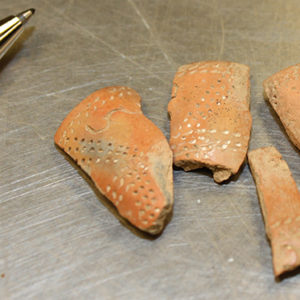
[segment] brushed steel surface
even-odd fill
[[[186,172],[179,170],[174,171],[175,204],[173,218],[161,236],[153,240],[141,238],[121,224],[80,173],[56,149],[53,142],[54,133],[63,119],[74,106],[96,89],[110,85],[128,85],[141,93],[143,112],[168,136],[170,132],[166,106],[171,97],[172,82],[175,71],[180,65],[196,61],[222,59],[248,64],[251,69],[251,111],[254,119],[250,149],[270,145],[276,146],[289,165],[300,188],[300,154],[289,141],[275,114],[263,98],[262,80],[276,71],[300,61],[300,6],[298,0],[150,0],[85,0],[37,0],[29,1],[11,0],[1,3],[0,13],[2,17],[31,6],[37,8],[36,13],[20,39],[0,63],[0,299],[232,299],[300,299],[300,274],[278,283],[274,281],[271,260],[271,252],[266,236],[255,187],[247,164],[235,179],[224,185],[215,184],[208,171]]]

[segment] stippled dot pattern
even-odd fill
[[[154,146],[159,145],[161,150],[165,150],[167,159],[160,164],[161,172],[166,175],[159,179],[165,181],[172,180],[171,169],[172,154],[166,140],[157,127],[144,117],[140,109],[139,98],[134,90],[124,87],[112,87],[97,92],[83,101],[70,113],[61,126],[55,138],[58,145],[77,162],[82,169],[87,172],[100,190],[117,208],[121,215],[128,219],[131,223],[141,229],[155,234],[161,230],[164,221],[161,217],[162,211],[166,216],[172,207],[172,191],[168,191],[171,195],[167,198],[162,190],[162,186],[172,186],[172,182],[163,182],[159,183],[155,177],[155,171],[156,165],[153,166],[153,158],[159,160],[159,155],[155,156]],[[144,142],[145,132],[152,131],[152,135]]]
[[[170,143],[174,156],[174,163],[186,169],[191,169],[196,168],[200,165],[206,165],[212,168],[219,166],[233,170],[237,170],[243,161],[247,151],[251,127],[251,116],[249,110],[249,72],[247,67],[239,64],[219,62],[205,62],[181,66],[175,76],[172,97],[168,107],[171,118],[171,126]],[[193,165],[188,165],[190,160]],[[231,155],[232,159],[228,159]]]

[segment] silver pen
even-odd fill
[[[35,9],[32,8],[22,12],[15,16],[10,16],[0,21],[0,59],[2,58],[9,49],[14,43],[24,30],[24,25],[30,18],[34,13]]]

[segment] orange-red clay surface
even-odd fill
[[[267,147],[254,150],[248,153],[248,158],[253,177],[256,183],[257,190],[265,222],[266,231],[271,243],[273,258],[273,263],[274,273],[276,277],[287,271],[293,270],[300,265],[300,194],[287,164],[283,159],[280,153],[273,147]]]
[[[250,87],[249,76],[249,67],[245,65],[229,62],[207,61],[181,66],[175,75],[172,93],[172,99],[169,103],[168,108],[171,120],[170,125],[170,143],[174,156],[173,160],[175,165],[187,171],[203,167],[207,167],[212,170],[215,182],[221,182],[228,179],[232,174],[236,174],[244,161],[247,152],[251,129],[252,119],[249,110]]]
[[[55,135],[55,143],[74,159],[77,163],[91,178],[99,190],[104,195],[113,203],[121,215],[138,228],[151,234],[157,234],[161,232],[165,224],[167,216],[172,211],[173,201],[172,154],[166,139],[160,130],[148,119],[141,112],[140,97],[133,89],[121,86],[103,88],[93,93],[74,108],[64,120]]]
[[[298,64],[285,69],[273,75],[267,79],[263,83],[265,94],[268,100],[278,115],[288,135],[297,148],[300,149],[300,64]]]

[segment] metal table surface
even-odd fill
[[[300,6],[298,0],[127,0],[68,0],[1,1],[0,18],[34,6],[37,10],[22,37],[0,63],[0,299],[276,299],[300,299],[300,275],[296,275],[279,282],[274,281],[269,243],[266,237],[255,186],[247,164],[243,167],[239,175],[226,184],[216,185],[208,171],[203,170],[187,173],[181,170],[174,170],[175,205],[172,219],[161,236],[152,240],[140,236],[120,223],[103,200],[91,187],[88,181],[56,149],[53,142],[54,133],[67,113],[88,94],[102,87],[112,85],[127,85],[137,90],[143,98],[142,110],[168,137],[169,127],[167,104],[171,97],[172,82],[175,71],[180,65],[196,61],[221,59],[248,64],[251,69],[251,110],[253,117],[253,127],[250,148],[273,145],[277,147],[289,165],[297,183],[300,188],[300,156],[288,139],[278,119],[263,97],[262,80],[284,67],[300,62]]]

